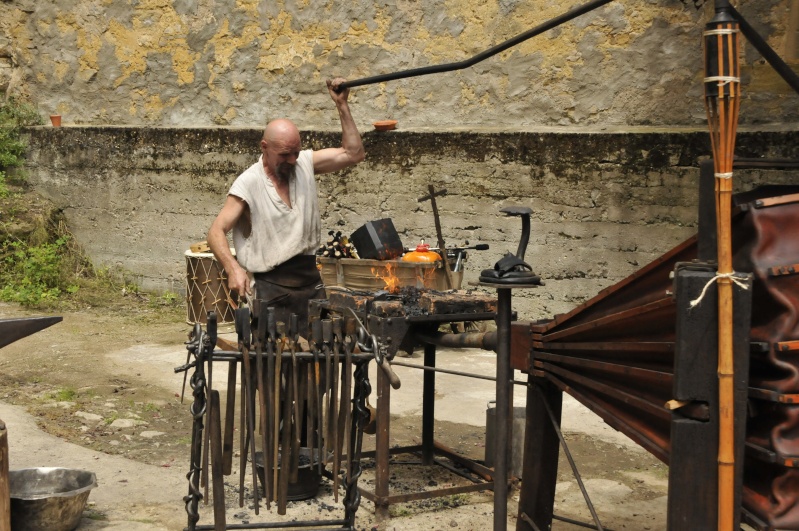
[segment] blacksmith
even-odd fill
[[[264,300],[276,308],[276,320],[288,323],[291,312],[299,315],[299,334],[307,337],[308,299],[325,297],[323,290],[317,288],[322,282],[316,266],[315,253],[320,245],[321,225],[315,175],[333,172],[355,165],[364,159],[363,143],[348,106],[349,89],[337,91],[344,79],[327,80],[328,91],[338,110],[342,131],[341,147],[302,151],[299,130],[288,119],[277,119],[267,125],[260,144],[262,154],[259,160],[237,178],[231,187],[222,209],[210,227],[207,238],[211,250],[226,272],[230,289],[238,293],[242,300],[249,298]],[[236,257],[230,252],[226,234],[231,231]]]

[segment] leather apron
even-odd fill
[[[288,328],[290,315],[294,313],[298,315],[298,334],[304,338],[308,338],[308,302],[312,299],[326,299],[324,289],[319,287],[322,283],[320,274],[316,265],[316,257],[311,255],[297,255],[267,273],[254,273],[255,287],[255,298],[267,301],[268,306],[274,307],[276,321],[283,321]]]

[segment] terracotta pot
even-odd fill
[[[53,127],[60,127],[61,125],[61,115],[50,115],[50,119]]]
[[[378,121],[373,123],[374,128],[378,131],[389,131],[395,129],[398,122],[395,120],[384,120]]]

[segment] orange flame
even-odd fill
[[[376,279],[380,279],[384,282],[386,291],[390,293],[395,293],[399,292],[400,286],[400,278],[395,274],[394,269],[395,265],[390,262],[386,261],[384,269],[380,268],[372,268],[372,272]]]
[[[436,284],[436,268],[420,268],[420,270],[417,270],[417,279],[426,289],[431,289],[435,288]]]

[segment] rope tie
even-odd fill
[[[730,172],[725,172],[727,173],[716,173],[714,174],[715,178],[724,179],[731,179],[734,173]]]
[[[704,82],[707,83],[715,81],[718,81],[718,86],[721,87],[731,83],[740,83],[740,77],[732,76],[710,76],[704,78]]]
[[[736,28],[716,28],[718,29],[707,30],[703,32],[703,36],[722,35],[730,35],[735,34],[740,32],[740,30]]]
[[[748,283],[743,282],[748,278],[744,276],[736,276],[735,272],[721,274],[717,272],[717,274],[706,283],[698,298],[690,301],[689,308],[694,308],[700,304],[705,296],[707,291],[711,285],[719,279],[724,278],[728,278],[733,281],[736,285],[745,290],[749,289]]]

